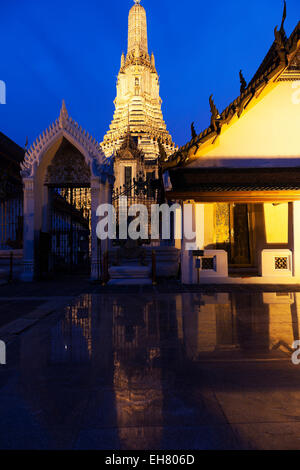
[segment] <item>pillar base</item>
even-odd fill
[[[24,273],[24,272],[20,275],[19,279],[23,282],[32,282],[34,280],[34,276],[33,273],[26,273],[28,272]]]
[[[91,268],[91,273],[90,278],[92,281],[96,281],[100,280],[101,276],[101,270],[98,261],[93,261],[92,259]]]
[[[20,274],[19,279],[23,282],[32,282],[34,279],[34,266],[32,262],[28,262],[24,261],[23,264],[24,271]]]

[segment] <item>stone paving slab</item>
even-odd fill
[[[6,325],[0,329],[0,337],[5,336],[16,335],[26,330],[31,326],[37,322],[37,320],[31,319],[33,320],[20,318]]]
[[[192,427],[176,426],[150,426],[143,428],[143,434],[139,427],[125,427],[121,429],[116,428],[108,429],[89,429],[80,432],[77,439],[74,444],[73,449],[78,450],[91,450],[96,448],[106,450],[141,450],[145,449],[158,450],[220,450],[236,450],[240,449],[239,442],[229,425],[221,426],[196,426]]]
[[[245,436],[245,443],[242,448],[245,450],[250,450],[254,449],[259,450],[300,450],[300,423],[286,422],[284,423],[270,422],[265,423],[235,424],[231,426],[234,432],[242,437]]]
[[[115,279],[111,279],[108,284],[110,286],[139,286],[152,285],[152,283],[151,279],[121,279],[113,278]]]
[[[32,299],[28,298],[24,300],[16,299],[12,298],[7,300],[0,299],[0,328],[9,323],[18,319],[18,318],[22,318],[33,311],[41,305],[43,301],[39,299]]]
[[[63,308],[66,304],[71,303],[73,297],[61,297],[58,299],[52,299],[45,302],[40,305],[34,309],[30,313],[26,313],[19,318],[13,321],[7,323],[0,328],[0,339],[7,342],[11,341],[15,336],[20,334],[37,323],[38,321],[54,312]],[[33,301],[42,300],[42,298],[26,298],[22,300],[25,304],[29,302],[29,308]],[[11,308],[14,303],[14,300],[9,298],[5,298],[8,303],[8,308]],[[13,301],[10,305],[9,300]]]
[[[60,298],[48,300],[48,301],[44,303],[33,311],[25,316],[24,317],[24,318],[31,319],[39,319],[43,318],[47,316],[53,312],[61,309],[66,305],[71,303],[73,299],[72,297],[60,297]]]

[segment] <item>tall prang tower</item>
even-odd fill
[[[115,108],[113,119],[101,145],[106,156],[110,156],[115,153],[115,166],[116,186],[126,184],[140,172],[144,173],[145,177],[157,175],[158,166],[157,162],[159,154],[159,141],[163,144],[166,154],[169,155],[175,151],[175,146],[164,122],[161,107],[162,101],[159,94],[159,77],[156,70],[154,54],[149,55],[148,50],[147,27],[146,11],[140,3],[141,0],[134,0],[135,3],[129,11],[128,30],[128,48],[126,58],[123,52],[121,58],[121,65],[117,81],[117,95],[114,102]]]

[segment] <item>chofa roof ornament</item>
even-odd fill
[[[68,113],[66,107],[64,99],[62,102],[62,106],[60,111],[59,120],[59,124],[62,129],[63,129],[68,119]]]
[[[287,15],[287,7],[286,0],[284,0],[284,7],[282,21],[280,29],[280,31],[285,33],[284,28],[284,23],[286,19]]]
[[[211,126],[212,130],[218,133],[220,129],[219,126],[220,115],[218,110],[213,100],[213,95],[210,95],[209,99],[211,115]]]
[[[241,94],[245,91],[247,87],[247,83],[243,75],[242,71],[241,69],[239,73],[240,81],[240,92]]]
[[[282,20],[280,29],[278,31],[278,25],[276,26],[274,30],[275,42],[274,42],[277,53],[281,62],[283,63],[287,63],[287,59],[286,46],[287,39],[286,34],[284,28],[284,24],[287,14],[287,9],[286,0],[284,0],[284,7]]]

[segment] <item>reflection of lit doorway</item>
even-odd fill
[[[250,206],[246,204],[238,204],[218,203],[216,206],[216,248],[225,250],[228,254],[228,258],[229,266],[236,267],[248,267],[252,266],[252,234],[251,211]]]

